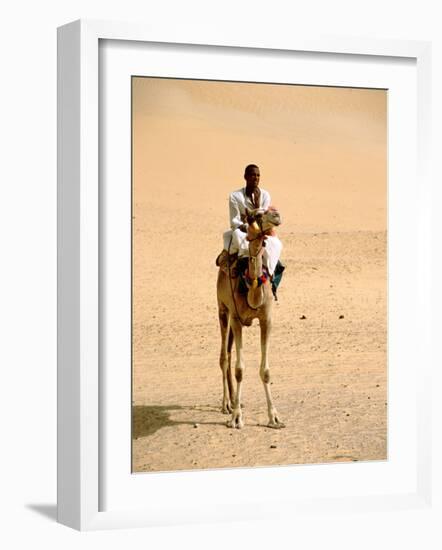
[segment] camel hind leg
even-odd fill
[[[234,400],[233,395],[234,395],[233,382],[231,367],[232,332],[230,326],[229,313],[227,308],[223,304],[219,304],[219,319],[221,334],[221,346],[219,362],[222,374],[223,391],[222,412],[227,414],[232,412],[232,408]]]

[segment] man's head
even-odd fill
[[[247,188],[252,190],[258,187],[260,179],[260,174],[259,167],[254,164],[249,164],[245,169],[244,178],[246,181]]]

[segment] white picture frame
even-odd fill
[[[417,78],[417,179],[421,190],[415,206],[419,229],[417,255],[416,313],[423,319],[418,334],[419,344],[424,351],[416,387],[417,470],[415,490],[371,495],[291,500],[283,497],[278,516],[287,517],[295,513],[323,513],[332,507],[345,513],[356,508],[363,511],[427,507],[431,501],[431,381],[430,321],[428,313],[431,309],[431,262],[430,235],[431,183],[429,174],[430,122],[431,115],[430,88],[431,47],[430,43],[334,37],[313,39],[307,37],[281,38],[270,43],[258,37],[252,42],[231,36],[212,45],[204,35],[188,37],[184,29],[181,35],[164,36],[142,26],[113,22],[77,21],[59,28],[58,36],[58,522],[81,530],[162,525],[200,521],[252,519],[264,516],[263,503],[258,501],[240,509],[227,509],[220,515],[215,508],[196,502],[188,506],[189,513],[178,506],[169,512],[163,507],[117,507],[104,511],[100,499],[100,484],[103,480],[100,423],[102,388],[100,382],[101,280],[100,221],[101,199],[99,181],[100,130],[99,125],[100,102],[99,85],[100,41],[124,41],[128,44],[143,43],[160,43],[184,47],[228,48],[233,55],[238,51],[306,52],[319,55],[374,56],[382,58],[407,58],[415,61]],[[226,471],[222,479],[235,479],[235,473]],[[184,486],[191,473],[183,473]]]

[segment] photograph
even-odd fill
[[[387,337],[388,270],[387,231],[388,89],[378,89],[132,76],[132,361],[132,473],[382,461],[388,460],[388,391]]]

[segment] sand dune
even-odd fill
[[[260,165],[262,175],[262,186],[270,191],[275,204],[285,204],[285,218],[296,224],[296,230],[386,230],[386,95],[384,91],[276,86],[254,87],[251,94],[251,84],[208,83],[151,79],[137,79],[134,90],[134,156],[136,200],[143,200],[143,195],[173,187],[179,198],[183,192],[190,201],[194,193],[207,194],[207,202],[217,206],[224,201],[231,190],[242,186],[244,166],[252,161]]]

